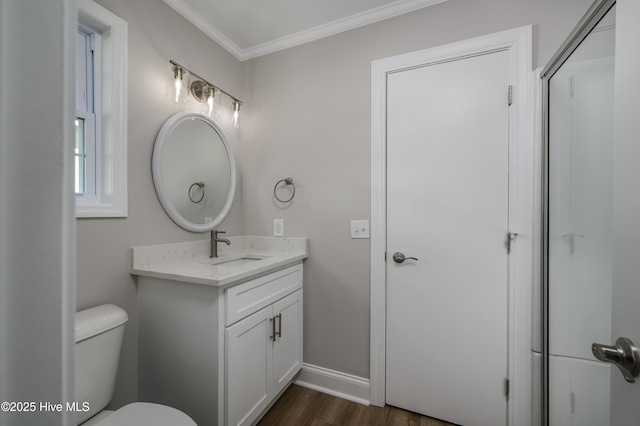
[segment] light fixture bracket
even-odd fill
[[[191,83],[190,89],[191,93],[199,102],[203,103],[207,102],[207,98],[209,90],[211,90],[207,88],[213,89],[213,86],[211,86],[205,82],[201,80],[196,80]]]

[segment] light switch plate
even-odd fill
[[[370,238],[369,224],[369,220],[351,220],[351,239],[366,239]]]

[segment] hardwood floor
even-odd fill
[[[367,425],[376,426],[447,426],[451,424],[393,407],[388,406],[382,407],[366,406],[296,385],[291,385],[274,405],[259,422],[257,426],[363,426]]]

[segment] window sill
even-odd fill
[[[122,218],[127,217],[127,208],[126,203],[121,205],[110,203],[94,203],[90,204],[84,203],[85,204],[77,203],[76,206],[76,218]]]

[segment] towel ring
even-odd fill
[[[202,201],[205,195],[205,193],[204,186],[205,186],[204,182],[195,182],[189,187],[188,194],[190,200],[194,203],[198,203]],[[195,186],[197,186],[201,189],[202,193],[199,199],[194,199],[196,198],[192,196],[192,191],[194,187]]]
[[[292,201],[295,195],[296,190],[291,177],[287,178],[285,178],[280,180],[275,184],[273,192],[274,192],[274,196],[279,202],[283,203],[287,203]],[[278,197],[277,192],[278,185],[280,185],[283,181],[288,187],[289,185],[292,187],[293,191],[289,199],[284,200]]]

